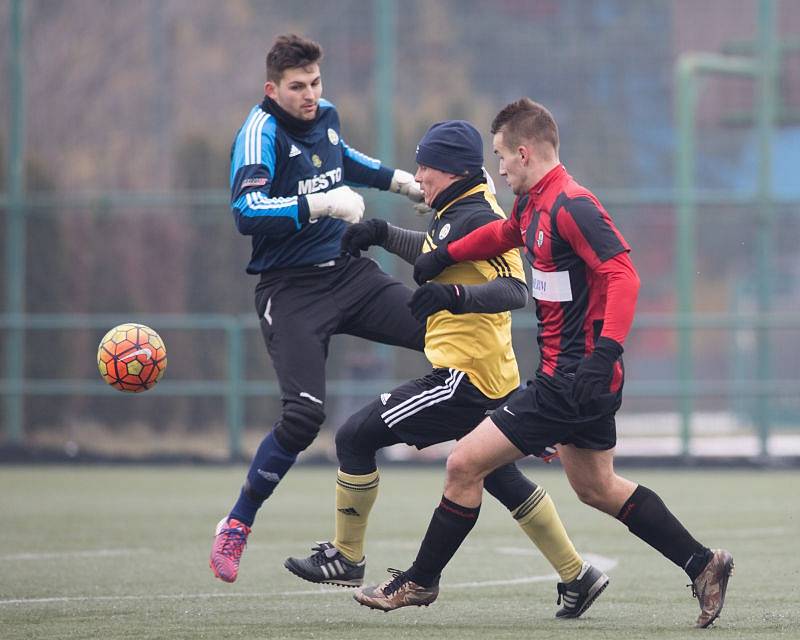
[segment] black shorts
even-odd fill
[[[347,334],[386,344],[422,351],[424,346],[425,325],[420,323],[411,315],[408,304],[413,292],[409,287],[382,271],[373,260],[345,255],[323,266],[278,270],[263,274],[256,288],[255,300],[263,337],[278,378],[283,400],[306,399],[322,406],[325,400],[325,368],[330,338],[336,334]]]
[[[529,381],[527,386],[513,393],[506,402],[492,413],[492,420],[506,437],[522,452],[529,455],[541,455],[556,444],[571,444],[582,449],[607,450],[616,446],[616,432],[615,415],[621,404],[622,385],[615,393],[602,394],[597,400],[580,406],[571,398],[573,378],[558,373],[553,378],[538,372],[535,381]]]
[[[471,431],[494,409],[504,402],[505,398],[493,399],[486,396],[471,383],[466,373],[455,369],[438,368],[426,376],[408,382],[381,396],[380,418],[396,437],[403,442],[421,449],[434,444],[459,439]]]

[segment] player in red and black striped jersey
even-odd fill
[[[525,97],[503,108],[492,124],[494,153],[499,157],[500,172],[517,196],[511,217],[484,225],[462,238],[420,256],[415,263],[415,280],[422,285],[456,262],[489,259],[520,245],[532,268],[532,292],[536,302],[540,363],[533,381],[513,395],[456,445],[448,460],[445,490],[412,568],[387,582],[381,593],[367,587],[373,596],[385,600],[385,609],[416,603],[413,594],[433,584],[474,524],[479,511],[483,478],[494,469],[529,454],[539,454],[547,447],[556,446],[571,485],[582,501],[619,519],[635,534],[687,572],[702,610],[695,626],[708,627],[720,614],[734,559],[726,550],[712,550],[697,542],[653,491],[615,474],[612,457],[616,442],[615,413],[620,407],[623,381],[622,348],[633,319],[640,281],[628,254],[630,248],[596,197],[572,178],[558,159],[558,128],[549,110]],[[568,585],[558,591],[568,603],[577,596]]]
[[[433,368],[429,373],[385,392],[350,417],[336,432],[337,471],[335,536],[331,542],[318,542],[309,557],[288,557],[284,566],[295,575],[310,582],[352,586],[363,585],[366,559],[364,552],[368,520],[380,488],[376,453],[385,447],[402,442],[420,448],[463,437],[520,387],[519,369],[511,343],[511,315],[507,310],[524,306],[528,298],[522,259],[516,248],[488,261],[465,261],[445,270],[438,278],[415,291],[410,304],[426,322],[425,353]],[[402,229],[376,218],[350,226],[343,236],[342,248],[355,257],[371,246],[381,246],[412,265],[420,254],[463,237],[478,227],[507,217],[496,201],[493,190],[483,172],[483,144],[480,133],[468,121],[452,120],[433,124],[417,145],[417,178],[427,203],[433,211],[427,232]],[[560,617],[579,617],[608,583],[607,575],[581,558],[567,535],[550,495],[527,479],[513,463],[499,467],[485,478],[484,488],[510,511],[515,520],[568,586],[580,579],[589,584],[574,602],[567,603],[555,614]],[[438,597],[435,588],[413,594],[415,604],[428,604]],[[364,605],[374,604],[367,594]]]

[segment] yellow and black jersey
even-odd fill
[[[439,311],[428,318],[425,342],[425,354],[434,367],[455,368],[467,373],[471,381],[482,393],[491,398],[503,397],[518,387],[520,382],[518,367],[511,341],[511,312],[453,314],[448,311]],[[422,251],[427,252],[464,236],[480,226],[506,217],[487,185],[482,183],[453,198],[437,211],[428,228]],[[460,262],[444,270],[434,281],[451,284],[476,285],[485,283],[499,277],[513,277],[526,282],[520,254],[516,248],[488,260]]]

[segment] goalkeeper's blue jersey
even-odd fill
[[[338,219],[326,217],[310,220],[306,194],[322,192],[344,185],[369,186],[386,190],[390,186],[393,170],[350,147],[342,139],[338,114],[334,104],[320,99],[316,120],[306,123],[294,119],[265,99],[264,103],[254,107],[236,136],[232,147],[230,179],[232,212],[239,232],[252,237],[252,256],[247,268],[247,273],[256,274],[272,270],[313,265],[328,261],[340,255],[340,242],[346,223]]]

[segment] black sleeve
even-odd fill
[[[388,251],[398,256],[413,266],[416,259],[421,253],[425,236],[425,232],[405,229],[388,224],[388,228],[386,241],[383,243],[383,247]]]
[[[571,217],[582,238],[576,238],[576,233],[570,233],[573,229],[566,219],[563,224],[558,219],[560,233],[563,227],[565,237],[575,249],[582,259],[592,266],[596,266],[591,253],[595,254],[599,262],[603,262],[630,249],[627,245],[608,214],[601,209],[588,198],[578,197],[565,202],[564,208]],[[589,248],[583,248],[584,243]]]
[[[475,285],[460,285],[464,295],[464,301],[460,313],[497,313],[524,307],[527,301],[528,291],[525,283],[514,277],[498,277],[485,284]]]

